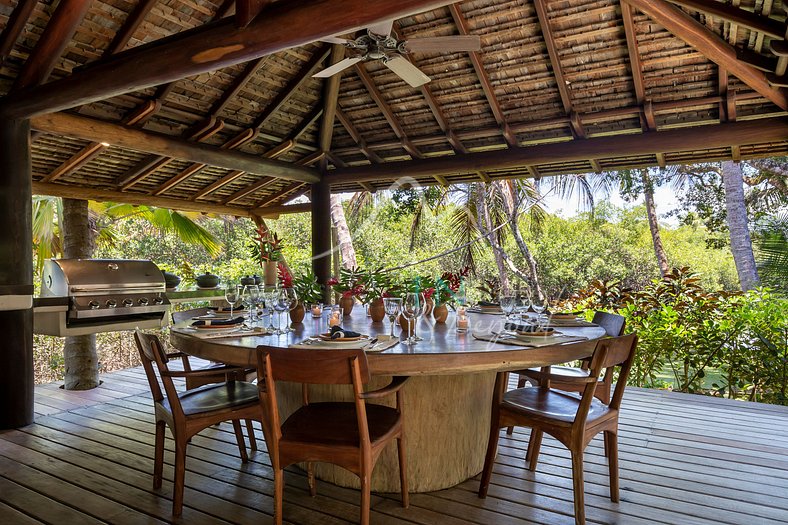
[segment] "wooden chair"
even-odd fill
[[[535,471],[543,434],[548,433],[567,447],[571,451],[573,480],[575,521],[579,525],[585,524],[583,472],[583,453],[589,442],[600,432],[605,432],[605,454],[608,458],[611,501],[619,502],[618,456],[617,439],[619,410],[637,344],[637,335],[631,334],[625,336],[599,340],[591,359],[588,376],[575,379],[584,386],[581,396],[549,388],[552,377],[549,366],[542,369],[542,383],[537,387],[520,388],[506,392],[508,375],[505,371],[497,375],[493,400],[490,435],[479,491],[479,497],[486,498],[501,428],[514,425],[531,427],[532,431],[526,455],[529,470]],[[603,370],[610,375],[615,367],[620,367],[618,380],[610,403],[606,404],[595,397],[595,391],[599,386],[598,379]]]
[[[253,382],[256,378],[256,369],[239,369],[233,368],[229,374],[225,371],[225,367],[224,363],[212,363],[198,369],[202,372],[207,371],[214,371],[213,374],[188,375],[185,380],[186,384],[186,389],[190,390],[204,385],[232,380]],[[195,317],[208,314],[213,309],[206,307],[180,311],[173,311],[171,315],[173,324],[187,321]],[[253,425],[251,420],[246,420],[245,424],[246,426],[250,447],[252,451],[257,451],[257,445]],[[184,371],[193,371],[188,355],[180,353]]]
[[[154,489],[161,488],[164,452],[165,427],[169,426],[175,442],[174,484],[173,493],[173,516],[180,516],[182,511],[185,471],[186,446],[191,437],[206,428],[224,421],[232,421],[241,458],[244,463],[248,460],[240,423],[242,419],[261,419],[257,388],[250,383],[239,381],[228,381],[207,385],[180,393],[176,391],[173,381],[175,377],[198,377],[208,374],[215,374],[218,370],[170,371],[168,367],[168,359],[182,356],[180,352],[166,354],[158,337],[136,330],[135,339],[151,390],[154,403],[156,424],[154,470]],[[223,374],[243,369],[224,367]],[[164,393],[159,382],[159,377],[164,388]],[[153,368],[154,362],[159,376]]]
[[[313,496],[317,493],[311,462],[328,462],[342,467],[359,476],[361,485],[361,524],[367,525],[369,520],[371,474],[382,449],[393,440],[397,439],[402,501],[403,508],[409,505],[403,426],[403,409],[401,388],[408,378],[396,376],[387,387],[365,393],[362,386],[371,380],[364,350],[274,348],[258,347],[258,385],[263,412],[263,427],[274,473],[275,485],[275,524],[282,524],[283,468],[296,463],[307,462],[310,492]],[[303,383],[303,405],[283,422],[280,419],[275,386],[277,380]],[[308,384],[340,385],[352,385],[354,402],[308,402]],[[367,400],[377,400],[396,392],[396,408],[366,403]]]

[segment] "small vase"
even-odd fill
[[[407,338],[411,334],[415,325],[415,319],[408,319],[402,315],[398,315],[398,322]]]
[[[265,286],[275,286],[277,283],[278,274],[277,276],[277,261],[266,261],[264,265],[264,280]]]
[[[385,310],[384,303],[382,298],[377,298],[372,301],[369,305],[369,313],[371,318],[373,322],[381,322],[385,317]]]
[[[434,300],[431,298],[427,298],[425,301],[424,316],[427,317],[431,315],[434,307]]]
[[[297,324],[302,322],[305,316],[305,308],[303,303],[299,301],[297,305],[294,309],[289,312],[290,318],[292,323]]]
[[[438,323],[445,323],[448,317],[449,313],[447,305],[444,303],[434,308],[432,313],[434,320]]]
[[[343,309],[344,316],[350,316],[352,312],[355,302],[355,298],[351,296],[352,297],[344,297],[340,298],[339,302],[339,306]]]

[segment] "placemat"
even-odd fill
[[[513,336],[490,333],[472,333],[472,336],[476,339],[502,344],[525,347],[530,347],[534,348],[587,340],[587,337],[562,335],[554,336],[537,336],[530,340],[525,340],[517,338]]]
[[[501,310],[485,310],[473,307],[472,307],[465,310],[469,313],[479,314],[498,315],[503,315],[503,311]]]
[[[319,348],[323,349],[328,348],[340,349],[357,348],[366,350],[364,352],[372,353],[381,352],[397,345],[401,342],[397,336],[392,338],[387,335],[377,336],[378,341],[370,346],[367,340],[366,345],[356,346],[356,342],[348,342],[346,346],[339,343],[333,343],[321,341],[313,339],[308,339],[300,343],[289,345],[290,348]]]
[[[264,328],[257,327],[252,329],[242,329],[237,331],[219,332],[202,332],[196,329],[184,328],[172,329],[172,330],[202,339],[207,339],[230,338],[235,337],[258,336],[269,335],[269,332]]]
[[[548,326],[555,327],[596,327],[600,325],[598,325],[582,319],[552,319],[552,317],[549,321]]]

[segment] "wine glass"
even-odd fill
[[[236,285],[227,285],[225,292],[225,298],[227,302],[230,306],[230,317],[232,320],[234,307],[238,304],[240,298],[239,293],[239,287]]]
[[[296,292],[294,288],[284,288],[283,292],[287,306],[288,311],[294,310],[298,305],[298,297]],[[287,327],[284,331],[285,333],[290,332],[295,332],[290,323],[287,323]]]
[[[542,315],[545,311],[547,307],[548,301],[545,297],[541,297],[537,295],[534,295],[531,300],[531,307],[537,315],[537,324],[542,324]]]
[[[508,295],[502,295],[499,299],[500,304],[501,308],[505,315],[505,321],[509,321],[512,313],[513,313],[516,305],[516,301],[514,296]]]
[[[274,333],[276,335],[281,335],[287,333],[281,329],[281,314],[289,309],[289,300],[284,290],[279,289],[274,292],[274,298],[273,305],[274,309],[277,313],[277,327]]]
[[[252,322],[256,322],[258,318],[258,309],[261,299],[262,292],[260,286],[256,285],[252,285],[250,288],[250,319]]]
[[[244,285],[241,291],[241,303],[246,307],[249,312],[249,321],[252,322],[254,321],[253,313],[253,293],[252,289],[257,287],[253,285]]]
[[[265,330],[271,333],[275,333],[275,328],[273,325],[273,319],[275,311],[274,306],[276,290],[267,290],[266,291],[264,287],[261,293],[263,299],[265,303],[266,310],[269,316],[269,324]]]
[[[405,316],[409,321],[412,319],[413,325],[412,332],[406,341],[409,344],[414,344],[419,341],[424,340],[416,335],[416,327],[419,318],[424,312],[426,302],[423,293],[416,292],[406,294],[402,309],[405,314]]]
[[[396,317],[400,312],[402,307],[402,298],[397,298],[388,297],[384,299],[384,306],[385,312],[388,316],[390,321],[391,327],[391,332],[390,334],[391,338],[394,338],[394,324]]]

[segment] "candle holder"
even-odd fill
[[[323,311],[323,304],[321,303],[315,303],[310,306],[311,314],[313,318],[318,318],[322,317]]]
[[[343,308],[338,306],[333,306],[331,310],[330,314],[328,318],[328,326],[330,330],[334,326],[341,326],[343,318]]]
[[[466,333],[469,328],[469,319],[467,315],[466,307],[461,306],[457,308],[457,312],[456,331],[459,333]]]

